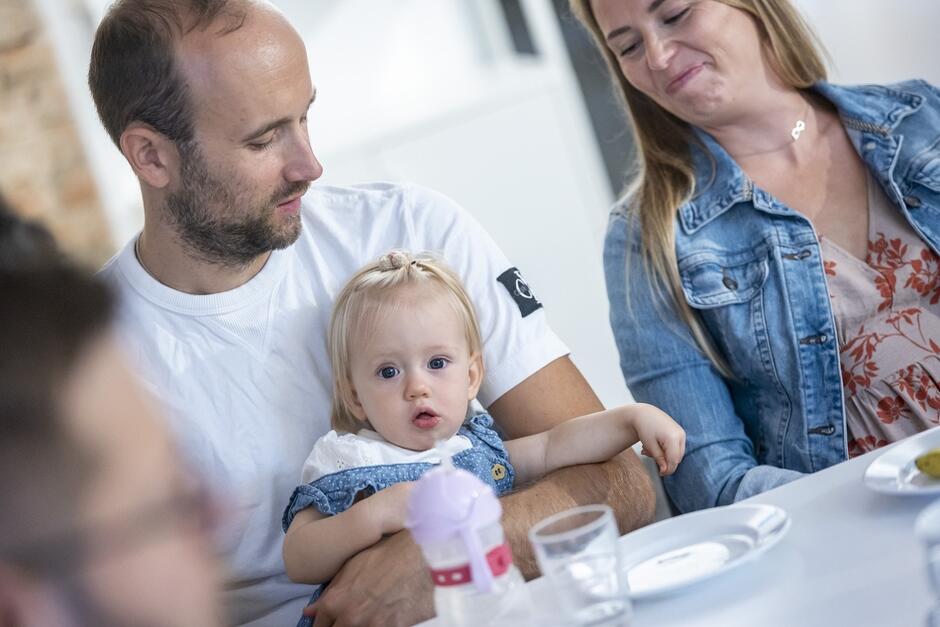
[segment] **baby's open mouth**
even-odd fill
[[[436,426],[441,420],[439,416],[429,412],[424,411],[418,413],[413,419],[413,424],[420,429],[430,429]]]

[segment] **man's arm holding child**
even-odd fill
[[[500,499],[504,509],[503,524],[512,548],[515,563],[527,579],[538,575],[538,567],[527,537],[528,530],[541,519],[568,508],[591,503],[606,503],[613,508],[621,534],[652,522],[656,501],[650,482],[637,455],[628,448],[605,463],[562,468],[547,475],[542,480]],[[504,395],[490,407],[490,413],[503,429],[507,439],[523,437],[546,431],[571,418],[604,410],[590,386],[568,357],[553,361]]]
[[[540,519],[563,509],[589,503],[607,503],[614,509],[621,531],[625,532],[646,525],[652,520],[655,504],[652,488],[638,457],[629,448],[605,463],[565,468],[552,473],[533,485],[500,499],[504,510],[503,523],[516,563],[526,577],[536,576],[537,567],[526,537],[528,529]],[[406,625],[432,616],[431,581],[419,551],[407,532],[401,531],[360,552],[342,567],[322,596],[310,609],[318,614],[314,627],[329,627],[339,615],[343,617],[343,625]],[[488,410],[509,438],[519,438],[550,429],[570,418],[603,410],[603,406],[581,374],[567,356],[548,364],[510,390],[491,405]]]

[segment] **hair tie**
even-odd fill
[[[383,271],[397,270],[403,268],[408,265],[416,265],[417,261],[407,251],[401,250],[392,250],[381,258],[379,264],[379,269]]]

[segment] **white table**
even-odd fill
[[[932,500],[928,497],[892,496],[875,493],[863,484],[863,475],[869,463],[883,451],[876,451],[744,501],[777,505],[790,513],[792,524],[788,533],[778,544],[756,560],[673,597],[635,604],[635,626],[664,625],[740,627],[764,626],[794,627],[825,626],[916,627],[924,625],[926,613],[935,602],[926,577],[925,551],[913,534],[915,517]]]
[[[764,555],[731,571],[666,598],[635,603],[633,627],[694,626],[723,627],[828,627],[842,625],[856,627],[918,627],[924,625],[926,614],[935,601],[927,580],[924,549],[913,534],[915,517],[933,499],[919,496],[890,496],[873,492],[862,483],[866,467],[884,448],[744,501],[777,505],[788,512],[793,522],[786,536]],[[540,578],[527,584],[539,608],[550,604],[548,586]],[[428,621],[423,627],[435,626],[437,621]]]

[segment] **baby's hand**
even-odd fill
[[[638,438],[642,443],[642,454],[653,458],[656,462],[661,476],[672,474],[683,457],[685,450],[685,431],[668,415],[654,406],[646,404],[636,404],[632,409],[631,415],[634,428]]]
[[[368,497],[364,502],[370,507],[369,517],[379,524],[383,535],[395,533],[404,529],[407,512],[407,506],[411,490],[414,486],[414,481],[395,484]]]

